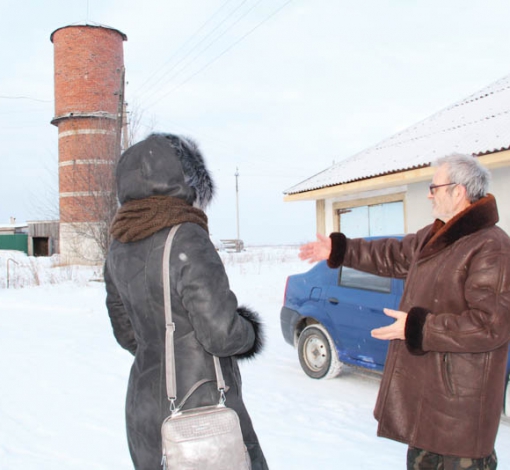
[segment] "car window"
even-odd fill
[[[339,274],[339,285],[343,287],[354,288],[379,292],[386,293],[391,293],[391,278],[383,277],[363,272],[351,268],[341,267]]]

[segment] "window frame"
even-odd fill
[[[392,294],[392,278],[390,277],[379,276],[374,274],[368,273],[352,268],[341,266],[339,270],[337,281],[337,286],[339,287],[351,289],[362,290],[370,292],[374,292],[382,294]],[[347,284],[342,284],[344,270],[348,270],[351,272],[359,273],[360,277],[368,280],[373,279],[377,279],[386,281],[387,286],[381,287],[375,287],[370,288],[365,284],[360,284],[352,283],[351,285]]]
[[[341,232],[341,212],[358,207],[379,205],[388,203],[399,202],[403,202],[403,214],[404,232],[407,233],[407,219],[406,194],[405,192],[400,192],[391,194],[383,195],[360,199],[346,201],[334,202],[332,206],[333,210],[333,226],[337,228],[333,230]]]

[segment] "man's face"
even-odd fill
[[[446,223],[449,220],[457,213],[457,205],[452,193],[454,185],[450,185],[448,186],[443,186],[435,188],[431,191],[429,191],[428,198],[431,199],[432,205],[432,212],[434,217],[441,220]],[[437,169],[433,177],[432,184],[435,185],[443,185],[448,183],[452,183],[448,178],[446,165],[440,165]]]

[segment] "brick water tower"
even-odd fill
[[[59,175],[60,243],[61,256],[68,262],[93,264],[101,261],[109,241],[108,227],[116,208],[113,174],[114,165],[120,155],[120,148],[124,99],[124,76],[123,41],[127,40],[126,35],[115,29],[103,26],[73,25],[56,29],[50,36],[54,50],[55,115],[51,122],[58,128]]]

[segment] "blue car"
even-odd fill
[[[404,286],[403,279],[386,278],[344,267],[331,270],[323,260],[305,273],[292,275],[287,278],[284,301],[280,316],[282,333],[285,341],[298,349],[299,362],[305,373],[312,378],[319,379],[331,378],[340,374],[343,363],[380,373],[383,370],[389,342],[371,338],[370,330],[391,324],[394,320],[383,313],[383,308],[398,309]],[[510,413],[510,393],[508,385],[510,373],[510,359],[507,366],[506,403],[505,407],[506,415]]]

